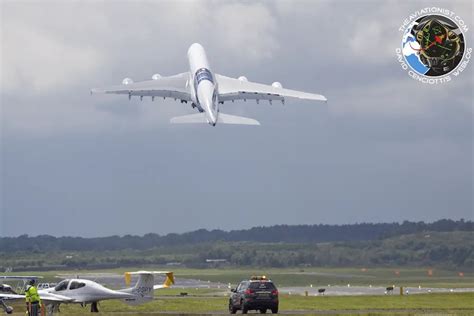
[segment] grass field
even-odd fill
[[[314,286],[321,285],[344,285],[348,284],[366,286],[370,285],[377,286],[385,286],[395,284],[398,286],[407,286],[416,287],[420,285],[423,287],[438,287],[449,288],[474,287],[474,273],[469,273],[463,272],[464,276],[460,277],[457,271],[452,271],[437,269],[433,269],[431,277],[428,274],[428,269],[414,268],[395,268],[391,269],[383,268],[366,269],[356,268],[305,268],[303,269],[209,269],[202,270],[192,269],[184,269],[176,270],[176,276],[184,278],[195,278],[208,281],[236,284],[241,280],[247,278],[252,275],[267,275],[279,286],[308,286],[312,283]]]
[[[428,275],[428,269],[414,268],[366,268],[333,268],[261,269],[225,269],[172,269],[175,273],[176,279],[198,279],[204,281],[231,283],[233,287],[241,280],[253,275],[268,275],[279,287],[288,286],[313,286],[340,285],[381,286],[394,285],[398,286],[458,288],[474,288],[474,273],[465,271],[463,277],[459,276],[458,271],[435,269]],[[310,297],[280,294],[280,311],[285,314],[357,314],[367,315],[384,314],[401,314],[474,315],[474,293],[430,293],[432,294],[361,296],[326,296]],[[140,306],[129,306],[119,301],[106,301],[100,303],[101,315],[158,315],[162,313],[189,314],[227,314],[228,292],[224,289],[207,289],[183,288],[176,286],[175,288],[160,290],[155,293],[157,300]],[[44,273],[27,272],[23,275],[44,275],[46,280],[52,280],[57,274],[72,274],[84,277],[89,273],[99,273],[104,272],[121,274],[126,271],[141,270],[137,269],[119,269],[104,271],[56,271]],[[89,308],[83,308],[77,305],[62,305],[60,315],[81,315],[89,313]],[[15,305],[17,315],[24,315],[24,304]],[[156,270],[171,269],[164,267],[145,267],[145,269]],[[188,297],[179,297],[180,292],[188,292]]]
[[[300,314],[328,313],[333,314],[407,314],[470,315],[474,314],[474,293],[449,293],[445,294],[429,294],[405,296],[354,296],[334,297],[328,296],[312,297],[281,295],[280,300],[280,311],[285,314],[295,313]],[[122,314],[145,315],[158,315],[162,313],[197,314],[227,314],[228,297],[202,296],[193,296],[189,297],[159,297],[152,302],[139,306],[130,306],[118,301],[105,301],[100,304],[101,315],[118,315]],[[88,308],[83,308],[78,305],[63,305],[60,315],[80,315],[88,313]],[[23,315],[23,306],[18,304],[14,315]]]

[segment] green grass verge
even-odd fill
[[[300,313],[316,313],[371,314],[437,314],[470,315],[474,314],[474,293],[448,293],[444,294],[426,294],[403,296],[392,295],[388,296],[327,296],[311,297],[280,295],[280,311],[287,313],[292,311]],[[105,301],[100,304],[101,315],[132,314],[136,315],[145,314],[157,315],[161,312],[173,312],[185,314],[227,313],[228,298],[224,296],[218,297],[205,296],[201,297],[191,296],[193,297],[161,297],[149,303],[138,306],[129,306],[119,301]],[[83,308],[78,305],[62,305],[60,315],[66,316],[71,315],[82,315],[88,313],[88,308]],[[17,305],[16,315],[23,315],[23,305]],[[193,289],[187,289],[189,293]]]
[[[230,282],[233,286],[243,279],[247,278],[252,275],[266,275],[272,279],[278,286],[308,286],[312,283],[314,286],[341,285],[348,285],[346,284],[366,286],[370,285],[377,286],[386,286],[391,285],[417,287],[420,285],[423,287],[442,287],[449,288],[474,287],[474,274],[469,272],[465,272],[463,277],[459,276],[457,271],[453,271],[438,269],[434,269],[432,277],[427,274],[428,269],[416,268],[381,268],[367,269],[363,270],[359,268],[305,268],[303,269],[207,269],[203,270],[195,269],[179,269],[175,270],[176,277],[187,278],[195,278],[206,281],[229,283]],[[399,274],[395,274],[397,270]]]
[[[458,271],[439,269],[433,269],[433,275],[428,275],[428,268],[368,268],[364,269],[358,268],[287,268],[283,269],[267,268],[233,268],[207,269],[189,269],[153,266],[122,269],[102,270],[82,270],[12,273],[23,275],[40,275],[45,277],[44,281],[56,281],[55,276],[62,274],[78,275],[84,277],[89,273],[113,273],[122,274],[126,271],[132,271],[145,269],[154,270],[171,270],[175,272],[176,279],[198,279],[203,281],[220,282],[226,287],[229,282],[234,288],[241,280],[253,275],[268,275],[279,287],[290,286],[304,286],[325,287],[329,285],[345,285],[350,284],[356,286],[386,286],[393,285],[407,287],[412,287],[465,288],[463,287],[474,288],[474,273],[470,271],[464,271],[464,276],[459,276]]]

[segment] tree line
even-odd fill
[[[0,271],[12,266],[17,271],[68,269],[104,269],[122,267],[136,267],[178,265],[183,267],[202,268],[218,266],[249,267],[302,267],[306,266],[351,267],[358,266],[365,267],[402,266],[421,267],[432,266],[469,271],[474,270],[474,232],[454,231],[452,232],[428,232],[396,236],[384,239],[367,241],[345,241],[314,243],[270,243],[239,241],[230,242],[226,241],[205,242],[197,244],[161,247],[145,250],[136,249],[99,251],[95,250],[77,251],[22,251],[10,253],[0,252]],[[207,259],[220,259],[218,264]]]
[[[91,238],[75,237],[57,237],[46,235],[34,236],[23,235],[16,237],[0,237],[0,252],[32,251],[37,252],[66,251],[89,251],[124,250],[128,249],[143,250],[161,247],[171,247],[218,242],[245,242],[268,243],[310,243],[356,241],[374,241],[407,234],[415,234],[429,231],[433,232],[474,231],[474,225],[473,221],[443,219],[430,223],[405,221],[401,223],[365,223],[342,225],[328,225],[324,224],[310,225],[278,225],[266,227],[256,227],[249,229],[227,231],[219,230],[210,230],[202,229],[191,232],[180,234],[173,233],[161,236],[155,233],[151,233],[140,236],[128,235]]]

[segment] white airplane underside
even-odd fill
[[[186,103],[190,102],[193,108],[197,109],[199,113],[172,118],[170,123],[208,123],[214,126],[218,123],[226,124],[259,125],[259,122],[253,119],[220,113],[219,105],[225,102],[241,100],[255,100],[258,104],[261,99],[268,102],[279,101],[284,103],[287,98],[291,98],[316,101],[328,101],[323,95],[302,92],[283,88],[279,81],[269,85],[251,82],[242,76],[237,79],[215,74],[211,70],[203,47],[196,43],[191,45],[188,51],[189,72],[181,73],[173,76],[165,77],[156,74],[149,80],[134,83],[131,79],[127,78],[119,85],[91,90],[91,93],[122,94],[128,95],[129,99],[133,96],[143,97],[160,98],[171,98]]]

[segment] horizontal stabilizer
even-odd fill
[[[183,124],[202,123],[208,123],[205,113],[199,113],[195,114],[187,115],[171,118],[170,123],[175,124]]]
[[[218,123],[225,124],[247,125],[260,125],[260,123],[256,120],[249,118],[231,115],[227,114],[219,113],[218,118]]]
[[[138,280],[134,287],[120,290],[118,291],[122,293],[131,295],[131,297],[124,298],[124,302],[129,305],[137,305],[153,300],[153,291],[156,289],[167,288],[171,286],[175,281],[173,272],[169,271],[137,271],[135,272],[125,272],[125,282],[129,287],[133,275],[138,275]],[[162,285],[154,285],[155,275],[165,275],[166,279]]]
[[[247,125],[260,125],[260,123],[256,120],[249,118],[232,115],[222,113],[218,113],[218,123],[223,124]],[[198,113],[196,114],[186,115],[172,118],[170,121],[173,124],[181,124],[204,123],[208,123],[208,121],[205,113]]]
[[[173,272],[167,272],[166,274],[166,278],[163,284],[161,285],[154,285],[154,289],[168,288],[175,283],[174,274]]]

